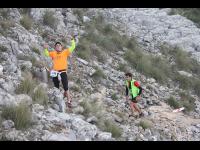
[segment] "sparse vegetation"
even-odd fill
[[[103,78],[105,79],[106,77],[102,70],[98,68],[97,68],[95,72],[92,76],[93,79],[98,80],[99,80]]]
[[[0,45],[0,52],[5,52],[9,49],[8,48],[2,45]]]
[[[7,36],[10,30],[14,25],[14,22],[10,20],[2,20],[4,21],[0,21],[0,32],[3,36]]]
[[[38,48],[34,47],[32,47],[33,52],[37,53],[39,56],[41,54]]]
[[[20,23],[25,29],[30,30],[33,24],[33,20],[29,17],[31,16],[25,15],[24,15],[22,19],[21,18]]]
[[[117,100],[118,98],[116,93],[113,93],[111,96],[111,97],[113,100]]]
[[[180,102],[175,99],[175,98],[171,96],[168,100],[167,98],[167,103],[172,107],[175,109],[182,107],[181,106]]]
[[[194,82],[194,88],[193,86],[195,94],[198,94],[196,95],[200,96],[200,80],[199,79],[195,79]]]
[[[200,9],[198,8],[172,8],[170,13],[168,14],[171,15],[179,14],[183,16],[184,16],[194,22],[195,22],[198,27],[200,26],[200,17],[199,19],[200,13]]]
[[[183,107],[185,107],[185,111],[189,111],[187,112],[192,111],[195,109],[195,102],[194,104],[195,100],[193,97],[191,97],[189,93],[179,93],[179,94],[181,98],[180,100]]]
[[[152,127],[152,123],[148,120],[144,119],[140,121],[138,125],[142,127],[144,129],[151,128]]]
[[[104,123],[105,127],[104,125],[104,131],[109,132],[111,132],[113,137],[117,138],[121,137],[122,133],[122,129],[119,127],[113,122],[109,120],[105,120]]]
[[[127,72],[128,71],[127,66],[128,65],[120,63],[119,62],[118,67],[117,69],[123,72]]]
[[[170,74],[170,68],[167,64],[166,60],[162,59],[161,58],[149,55],[145,55],[143,52],[136,50],[135,51],[135,52],[129,50],[125,52],[124,59],[128,61],[131,65],[134,68],[138,71],[146,75],[147,76],[155,78],[157,81],[161,83],[165,83],[167,80]]]
[[[180,88],[187,90],[187,89],[191,89],[193,83],[192,82],[192,78],[178,74],[175,74],[174,78],[172,79],[177,83],[178,83]]]
[[[48,26],[54,29],[55,27],[56,29],[57,23],[57,18],[55,17],[53,12],[51,11],[46,11],[43,17],[43,23]]]
[[[12,106],[4,107],[2,111],[2,117],[7,120],[9,119],[13,121],[15,124],[15,128],[18,129],[24,129],[28,128],[31,124],[31,113],[27,105],[23,104],[18,105],[20,106]]]
[[[72,86],[74,87],[71,87],[71,90],[78,92],[81,90],[80,87],[76,86]]]
[[[99,104],[95,101],[90,102],[87,100],[83,100],[80,104],[84,109],[83,115],[87,117],[89,117],[90,113],[91,114],[97,117],[97,118],[101,118],[102,116],[102,109],[103,109],[101,104]]]
[[[25,79],[21,81],[21,82],[16,89],[16,93],[19,94],[29,94],[27,95],[31,96],[36,85],[36,81],[33,79],[31,74],[29,73],[28,73],[25,78]]]
[[[37,87],[39,88],[35,88],[37,89],[33,92],[32,97],[32,98],[34,102],[42,105],[47,106],[48,102],[48,96],[46,90],[42,89],[42,87]]]
[[[0,11],[0,15],[5,19],[7,19],[9,15],[10,10],[8,9],[10,8],[1,8]]]
[[[21,11],[19,12],[25,15],[29,15],[31,11],[31,8],[20,8],[19,10]]]
[[[88,41],[86,40],[80,40],[79,44],[77,46],[77,53],[78,57],[83,58],[81,59],[89,60],[91,56],[91,52],[90,48],[89,44],[90,45]]]

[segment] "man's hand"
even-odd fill
[[[48,44],[45,43],[44,45],[44,49],[48,49],[49,45],[48,47]]]

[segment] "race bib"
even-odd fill
[[[52,77],[57,77],[58,72],[53,70],[51,70],[50,75]]]

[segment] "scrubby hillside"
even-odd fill
[[[133,141],[192,140],[199,140],[200,134],[200,104],[199,100],[200,92],[200,73],[199,54],[199,28],[191,21],[181,15],[172,15],[171,9],[91,9],[81,8],[77,9],[63,8],[54,9],[40,8],[1,8],[0,13],[0,117],[0,140],[24,140],[44,141],[61,140],[71,141],[82,140],[97,141],[101,140],[118,141]],[[53,48],[55,42],[60,41],[68,48],[71,40],[66,37],[77,34],[76,49],[70,57],[68,73],[70,91],[72,98],[72,113],[66,108],[63,96],[63,89],[54,88],[48,72],[45,67],[52,67],[51,59],[44,56],[43,46],[46,42]],[[144,118],[129,117],[131,111],[125,100],[124,72],[132,72],[135,80],[140,81],[144,91],[139,105],[144,113]],[[173,110],[184,106],[184,111],[176,113]]]

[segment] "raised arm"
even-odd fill
[[[69,48],[70,53],[72,53],[74,50],[76,46],[74,38],[71,38],[71,46]]]
[[[46,43],[44,46],[44,55],[48,57],[49,57],[48,45]]]

